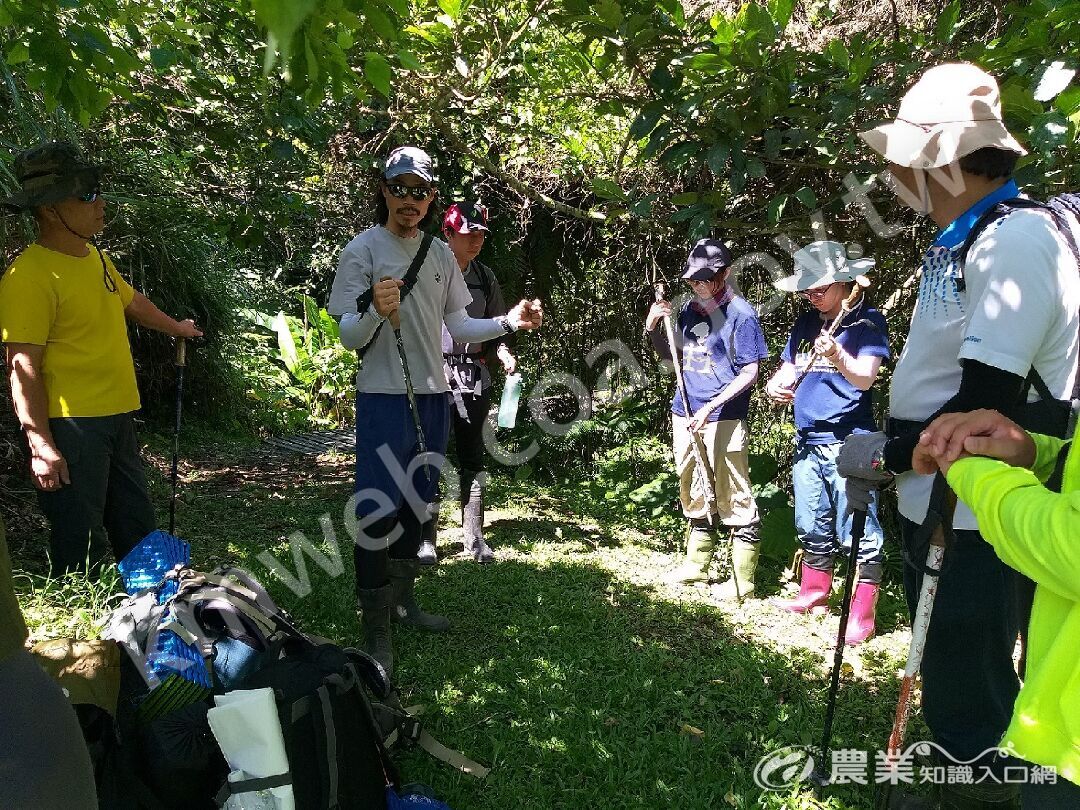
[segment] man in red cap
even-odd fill
[[[672,313],[670,302],[660,301],[651,306],[645,328],[659,356],[680,363],[691,412],[685,410],[680,392],[672,401],[674,455],[680,482],[680,501],[690,525],[686,561],[669,578],[678,583],[708,582],[710,562],[717,544],[715,527],[722,526],[733,531],[732,577],[718,586],[713,594],[720,599],[742,599],[752,594],[759,551],[759,514],[750,486],[746,420],[752,388],[757,379],[760,361],[769,356],[755,309],[727,283],[733,258],[725,245],[715,238],[698,241],[687,260],[683,276],[695,294],[679,311],[675,331],[676,347],[669,347],[660,323]],[[693,442],[704,448],[707,470],[697,469]],[[709,476],[716,503],[708,504],[700,476]]]
[[[478,343],[455,342],[444,329],[443,349],[447,375],[455,407],[452,422],[459,472],[463,551],[481,563],[492,562],[494,555],[483,535],[484,510],[483,491],[486,477],[482,428],[489,412],[491,400],[491,367],[497,359],[507,374],[513,373],[517,362],[508,345],[509,335]],[[481,319],[505,315],[507,310],[500,286],[493,272],[477,258],[483,247],[488,229],[488,211],[477,202],[455,202],[446,211],[443,222],[443,233],[462,273],[472,299],[466,310],[470,317]],[[435,563],[434,539],[421,548],[421,561]]]

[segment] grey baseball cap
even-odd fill
[[[63,142],[49,142],[22,152],[14,162],[13,173],[22,189],[1,200],[0,205],[20,210],[24,210],[57,202],[91,192],[100,183],[103,167],[87,162],[74,144]]]
[[[394,149],[387,158],[384,170],[384,178],[389,180],[405,174],[413,174],[430,183],[436,182],[432,158],[427,153],[417,147],[405,146]]]

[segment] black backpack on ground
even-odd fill
[[[269,659],[237,688],[244,689],[272,688],[274,692],[290,771],[270,778],[226,783],[216,797],[220,806],[231,796],[291,784],[297,810],[382,810],[386,805],[386,787],[398,788],[398,774],[382,744],[367,691],[372,687],[387,696],[391,690],[388,682],[380,681],[381,670],[364,653],[330,644],[316,644],[305,638],[286,638],[268,652]]]

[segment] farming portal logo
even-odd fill
[[[906,750],[894,753],[876,751],[871,762],[871,752],[858,749],[838,749],[831,751],[827,784],[837,785],[966,784],[1055,784],[1058,778],[1054,768],[1026,765],[1011,747],[990,748],[971,760],[957,760],[934,742],[920,741],[911,744]],[[765,756],[758,762],[753,775],[755,784],[764,791],[786,791],[808,780],[816,770],[815,748],[802,745],[784,747]],[[999,763],[997,768],[988,767],[987,762]]]
[[[764,790],[771,791],[784,791],[807,780],[814,771],[815,761],[809,746],[788,746],[771,753],[762,758],[755,768],[753,776],[756,785]]]

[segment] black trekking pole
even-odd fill
[[[830,783],[831,769],[826,768],[825,763],[829,753],[841,669],[846,641],[847,624],[850,612],[850,602],[855,580],[860,545],[864,535],[867,516],[866,510],[858,510],[853,513],[851,536],[851,546],[843,591],[839,626],[827,701],[823,732],[820,748],[820,756],[810,777],[811,781],[816,785],[816,792],[819,799],[824,788]]]
[[[171,495],[169,529],[169,535],[175,535],[175,520],[178,474],[179,439],[180,434],[183,390],[183,378],[186,361],[186,339],[180,336],[176,342],[176,354],[174,363],[177,375],[173,450],[171,473]]]
[[[401,332],[400,315],[400,308],[391,313],[389,318],[394,334],[398,354],[402,368],[408,403],[417,436],[417,448],[421,457],[427,453],[426,441],[421,424],[414,388]],[[424,463],[426,481],[430,483],[432,479],[431,464]]]

